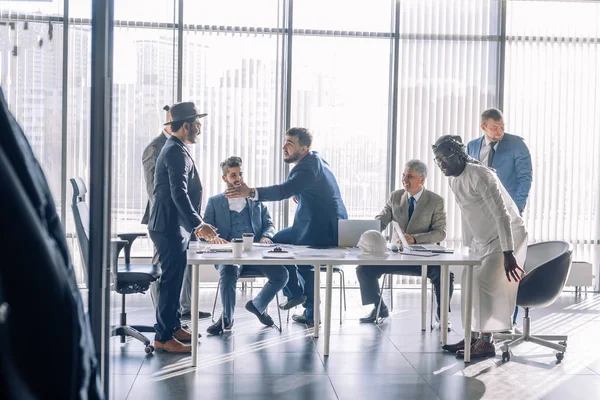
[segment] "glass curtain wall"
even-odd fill
[[[209,115],[203,122],[203,137],[193,150],[205,185],[205,199],[223,190],[218,163],[227,156],[240,155],[245,161],[247,182],[254,187],[278,183],[284,179],[280,148],[287,87],[290,95],[291,126],[307,126],[315,135],[314,147],[329,161],[337,176],[351,218],[371,218],[382,208],[390,187],[400,188],[403,164],[414,157],[425,161],[431,170],[426,186],[447,198],[448,244],[457,245],[460,240],[460,217],[447,182],[432,161],[430,145],[441,134],[460,134],[466,142],[481,135],[478,118],[481,110],[504,103],[507,131],[525,137],[534,159],[534,183],[525,216],[532,241],[564,238],[576,244],[576,258],[595,262],[598,237],[598,127],[597,118],[600,66],[598,51],[600,7],[597,2],[549,1],[506,1],[506,60],[499,60],[501,40],[501,0],[432,0],[324,1],[294,1],[290,64],[285,56],[283,23],[291,2],[281,0],[220,2],[184,1],[183,60],[177,60],[177,15],[176,0],[116,1],[113,102],[113,232],[140,230],[146,199],[140,157],[147,142],[160,133],[165,116],[162,107],[177,100],[177,79],[183,82],[182,100],[193,100]],[[61,194],[61,176],[65,165],[66,177],[89,176],[90,78],[90,1],[70,1],[68,57],[62,51],[63,0],[54,2],[0,1],[0,84],[42,164],[59,207],[66,207],[68,236],[75,236],[70,208],[71,188]],[[393,60],[398,59],[398,109],[392,110]],[[283,227],[283,202],[268,204],[279,226]],[[62,68],[67,68],[67,109],[62,109]],[[388,183],[388,152],[395,156],[395,180]],[[134,253],[149,255],[152,250],[148,240],[140,240]],[[399,7],[399,32],[393,31],[394,7]],[[77,241],[71,241],[75,264],[80,264]],[[67,114],[66,141],[62,138],[62,112]],[[397,130],[391,131],[390,115],[396,115]],[[291,82],[283,82],[287,68],[291,66]],[[398,55],[392,51],[396,33],[399,41]],[[565,15],[578,24],[560,24]],[[294,217],[292,201],[287,223]],[[61,152],[66,145],[67,156],[63,163]],[[182,77],[177,76],[179,62],[183,68]],[[395,134],[396,147],[388,148]]]

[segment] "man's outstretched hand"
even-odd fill
[[[240,185],[228,188],[225,192],[225,197],[228,198],[246,198],[250,196],[250,193],[251,189],[245,184],[247,183],[241,183]]]
[[[519,271],[523,274],[526,272],[520,267],[519,267],[516,259],[513,252],[504,252],[504,267],[507,278],[509,282],[518,282],[521,278]]]

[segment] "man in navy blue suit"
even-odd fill
[[[285,135],[285,142],[283,148],[284,162],[295,165],[285,182],[273,186],[258,188],[249,188],[245,183],[227,190],[224,195],[229,198],[242,198],[249,197],[256,201],[278,201],[294,197],[298,204],[292,226],[282,230],[272,238],[275,243],[318,246],[338,246],[338,220],[348,218],[336,179],[328,163],[316,151],[311,151],[312,135],[307,128],[290,128]],[[287,302],[281,305],[282,310],[289,309],[304,302],[305,312],[301,315],[293,315],[294,321],[308,325],[313,325],[314,297],[314,272],[312,266],[303,265],[287,267],[289,271],[289,280],[284,292],[288,298]]]
[[[484,136],[469,142],[467,146],[468,155],[479,161],[484,165],[493,168],[501,182],[508,192],[522,214],[526,205],[532,184],[532,165],[530,152],[522,137],[510,134],[504,132],[504,125],[502,112],[494,107],[482,112],[481,119],[481,129],[485,132]]]
[[[530,152],[522,137],[510,134],[504,132],[504,124],[502,112],[494,107],[484,111],[481,116],[481,127],[485,135],[468,143],[467,148],[468,155],[479,161],[484,165],[494,169],[500,181],[516,204],[521,215],[524,211],[532,184],[532,165]],[[516,324],[518,310],[514,309],[513,324]]]
[[[187,263],[187,249],[191,234],[210,240],[217,236],[214,227],[204,222],[199,215],[202,192],[202,185],[192,156],[186,145],[195,143],[201,127],[200,120],[208,114],[199,114],[193,102],[177,103],[171,107],[172,121],[166,123],[171,125],[172,135],[166,142],[157,159],[155,169],[153,200],[148,225],[150,236],[156,248],[158,258],[162,271],[159,290],[160,294],[156,311],[157,322],[155,326],[156,332],[154,345],[157,350],[178,353],[191,352],[191,346],[181,343],[192,339],[189,332],[181,328],[179,309],[180,305],[180,296],[184,273]]]
[[[209,198],[204,217],[205,223],[215,226],[219,233],[220,237],[213,239],[211,243],[222,244],[227,243],[235,238],[240,238],[245,234],[250,233],[254,235],[254,242],[267,243],[273,243],[271,239],[276,232],[268,209],[260,202],[245,198],[235,198],[227,199],[223,193]],[[223,316],[206,330],[210,335],[220,335],[224,329],[232,328],[236,296],[235,289],[237,281],[243,271],[251,270],[257,272],[266,277],[268,281],[254,299],[247,302],[245,308],[250,312],[256,315],[260,322],[267,326],[271,326],[275,323],[266,311],[268,305],[275,296],[286,284],[288,280],[288,271],[284,266],[272,265],[216,265],[220,275],[220,292],[223,309]],[[243,182],[242,159],[234,156],[227,159],[220,164],[222,171],[222,178],[228,187],[237,187]]]

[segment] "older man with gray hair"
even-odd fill
[[[384,208],[375,218],[381,222],[381,230],[385,229],[390,222],[396,222],[404,234],[408,244],[432,244],[444,240],[446,236],[446,217],[444,209],[444,201],[442,197],[428,190],[424,186],[427,175],[427,165],[419,160],[411,160],[406,163],[402,176],[403,189],[398,190],[391,193]],[[358,266],[356,272],[360,287],[363,305],[372,304],[376,307],[365,317],[360,319],[361,323],[376,322],[376,309],[380,299],[378,280],[384,273],[391,273],[405,275],[421,276],[421,268],[417,266]],[[434,286],[438,305],[437,314],[439,320],[440,308],[440,266],[428,266],[427,273]],[[384,318],[390,315],[387,306],[382,301],[379,316]],[[399,242],[398,234],[394,228],[393,233],[393,242]],[[451,274],[450,297],[453,291],[453,278]]]

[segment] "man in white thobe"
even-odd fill
[[[460,136],[445,135],[439,138],[433,146],[436,162],[444,174],[450,177],[450,185],[461,211],[463,236],[463,243],[469,247],[470,254],[482,257],[482,266],[474,268],[473,287],[472,332],[481,332],[480,337],[472,343],[471,358],[492,357],[496,354],[492,339],[492,333],[512,329],[512,315],[515,308],[520,272],[524,272],[520,266],[524,265],[527,248],[527,232],[517,207],[493,170],[483,165],[468,156]],[[461,355],[464,350],[464,341],[451,345],[445,345],[444,349]]]

